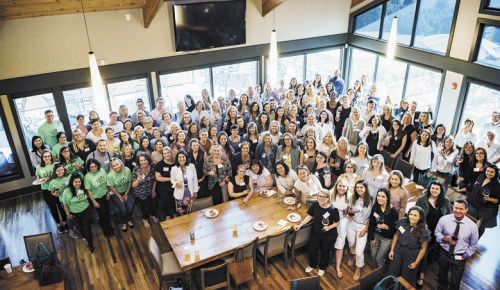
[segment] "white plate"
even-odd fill
[[[28,270],[27,265],[30,263],[27,263],[22,267],[22,271],[26,273],[30,273],[34,271],[33,265],[30,270],[29,268]]]
[[[216,209],[209,209],[205,211],[205,216],[208,218],[214,218],[218,216],[219,215],[219,211]]]
[[[258,221],[253,224],[253,226],[254,230],[259,231],[264,231],[266,230],[268,226],[265,222],[261,221]]]
[[[293,205],[296,203],[296,199],[297,198],[293,197],[288,196],[290,197],[285,197],[283,201],[286,205]]]
[[[289,214],[288,214],[287,218],[289,222],[295,223],[301,221],[301,216],[299,214],[295,213],[291,213]]]
[[[260,196],[263,197],[271,197],[276,194],[276,191],[272,190],[264,190],[260,192]]]
[[[35,182],[34,180],[32,184],[35,185],[39,185],[44,184],[47,180],[47,178],[39,178],[41,179],[36,179]]]

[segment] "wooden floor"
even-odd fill
[[[66,272],[66,289],[158,289],[159,284],[147,246],[147,241],[152,234],[157,240],[162,251],[171,250],[158,224],[153,224],[151,228],[145,228],[140,221],[140,217],[135,216],[136,228],[125,233],[117,231],[117,237],[105,238],[97,223],[93,226],[95,253],[90,255],[82,240],[74,240],[66,234],[57,234],[56,227],[44,202],[38,194],[0,202],[0,257],[9,256],[15,267],[21,259],[27,259],[22,236],[51,231]],[[500,233],[497,228],[487,230],[480,242],[479,253],[468,262],[461,289],[499,289],[500,281],[500,248],[497,241]],[[262,264],[257,265],[257,280],[243,289],[289,289],[289,280],[309,275],[303,271],[307,264],[307,258],[304,250],[299,250],[294,267],[285,268],[284,259],[280,256],[271,259],[270,275],[265,277]],[[345,289],[354,284],[352,278],[353,270],[344,261],[343,266],[344,278],[340,280],[334,276],[334,266],[330,266],[321,282],[322,289]],[[435,289],[437,284],[437,264],[432,264],[428,270],[424,289]],[[362,275],[369,273],[373,268],[368,265],[363,269]]]

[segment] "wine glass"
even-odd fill
[[[377,218],[376,221],[378,225],[384,224],[384,214],[380,214]],[[376,227],[376,231],[379,232],[380,232],[382,231],[383,230],[378,227]]]

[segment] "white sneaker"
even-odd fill
[[[322,277],[324,275],[325,271],[320,269],[319,271],[318,269],[318,276]]]
[[[74,239],[79,239],[80,237],[75,231],[71,229],[69,232],[69,236]]]
[[[307,266],[305,270],[306,273],[309,273],[313,271],[315,269],[311,268],[313,267]]]
[[[155,216],[151,216],[151,220],[155,223],[158,223],[159,221],[159,219]]]
[[[144,220],[142,220],[144,225],[146,228],[150,228],[150,224],[149,224],[148,220],[142,219]]]

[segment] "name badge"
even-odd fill
[[[479,172],[480,171],[479,168],[474,168],[473,171],[475,172]]]
[[[239,142],[238,147],[241,147],[242,145],[242,143],[240,143]]]
[[[224,165],[220,164],[216,166],[219,168],[223,168],[223,166]]]
[[[169,170],[169,167],[163,167],[163,171],[166,172],[170,171]]]
[[[379,217],[379,216],[375,211],[374,213],[374,217],[378,219]]]
[[[91,149],[87,147],[83,150],[86,152],[89,152],[90,150]]]
[[[457,260],[461,260],[459,261],[464,260],[463,256],[461,255],[454,255],[454,259]]]
[[[132,162],[132,166],[136,166],[137,165],[136,162]]]
[[[262,156],[262,158],[266,158],[266,153],[263,153]]]
[[[110,163],[110,162],[111,161],[108,160],[104,161],[104,165],[105,163],[106,165]]]
[[[245,186],[247,184],[244,182],[242,183],[240,183],[239,186]]]
[[[319,177],[319,172],[315,172],[315,176]]]
[[[403,234],[405,233],[405,229],[401,226],[397,229]]]
[[[324,219],[327,219],[330,215],[329,211],[328,213],[327,211],[323,216]]]

